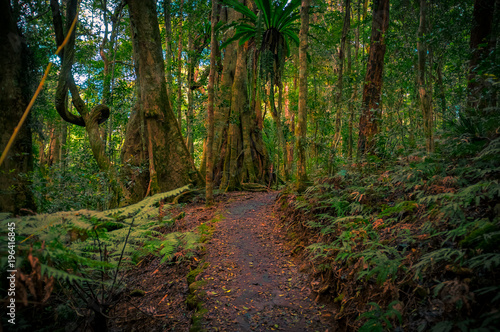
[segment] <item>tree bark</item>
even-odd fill
[[[332,154],[335,155],[341,140],[341,125],[343,97],[343,83],[344,61],[345,57],[346,41],[349,33],[350,27],[350,0],[345,0],[345,6],[344,21],[343,26],[339,54],[338,77],[337,91],[336,100],[336,104],[337,112],[336,110],[335,130],[335,134],[332,146]]]
[[[252,76],[255,77],[255,57],[248,56],[256,51],[245,45],[237,46],[238,42],[233,42],[225,48],[222,73],[216,100],[214,119],[214,184],[220,184],[220,189],[229,190],[236,190],[243,181],[254,181],[262,183],[266,183],[269,165],[269,159],[262,138],[262,134],[259,125],[261,116],[258,112],[258,96],[255,91],[248,93],[248,85],[252,91],[255,82],[248,82],[247,73],[247,61],[252,61]],[[223,7],[221,17],[225,16],[227,22],[234,22],[242,16],[232,9]],[[249,100],[251,96],[255,96],[255,102]],[[231,38],[231,33],[226,38]]]
[[[165,26],[166,34],[165,38],[166,44],[166,56],[165,54],[166,62],[166,76],[167,92],[170,96],[172,92],[172,35],[171,12],[171,0],[164,0],[164,6]]]
[[[11,9],[10,0],[0,0],[0,114],[0,152],[2,152],[14,131],[22,116],[29,101],[30,93],[29,85],[28,50],[18,29]],[[0,212],[10,212],[17,214],[23,209],[36,210],[32,194],[29,188],[30,184],[29,172],[33,170],[32,139],[29,122],[24,124],[19,130],[17,137],[0,169]]]
[[[180,129],[169,103],[166,86],[160,36],[158,26],[155,1],[128,0],[133,44],[134,58],[136,69],[138,98],[131,117],[122,153],[122,159],[125,165],[125,172],[129,177],[130,182],[131,202],[140,200],[147,194],[153,194],[170,190],[189,184],[203,184],[203,179],[195,168],[181,134]],[[139,167],[147,165],[147,177],[143,176],[134,171],[134,166]]]
[[[426,150],[428,154],[434,151],[433,122],[432,95],[432,90],[430,87],[429,80],[426,76],[426,60],[428,49],[427,45],[424,40],[426,31],[426,0],[420,0],[420,20],[417,37],[418,67],[417,79],[420,99],[420,107],[423,115],[424,131],[424,136],[426,140]]]
[[[299,90],[298,113],[298,121],[296,129],[297,147],[296,147],[298,156],[297,165],[297,189],[299,192],[304,190],[307,186],[306,155],[306,144],[307,122],[307,95],[308,91],[307,82],[307,55],[308,41],[309,19],[309,14],[310,0],[302,0],[301,7],[301,23],[299,35],[300,42],[299,49]]]
[[[244,179],[246,172],[250,176],[251,171],[253,175],[253,166],[249,154],[249,145],[248,141],[241,142],[240,136],[245,136],[245,134],[249,134],[248,129],[248,121],[242,121],[241,115],[245,112],[245,107],[248,107],[247,88],[247,81],[246,58],[247,51],[245,45],[238,45],[237,52],[237,58],[231,97],[231,108],[229,128],[229,144],[230,150],[224,166],[224,175],[221,187],[227,191],[239,189],[240,183],[239,178]],[[238,173],[238,160],[240,156],[240,146],[243,142],[243,168]],[[240,123],[243,128],[243,135],[240,135]],[[248,165],[249,159],[252,169]]]
[[[182,60],[183,38],[182,39],[183,31],[183,8],[184,0],[180,0],[179,19],[178,33],[179,33],[178,45],[177,64],[177,85],[178,83],[177,92],[177,101],[176,99],[177,116],[179,127],[182,128],[182,110],[181,112],[182,104],[182,81],[181,77],[182,73]]]
[[[224,55],[222,65],[222,71],[215,99],[214,120],[214,144],[213,148],[214,158],[214,183],[219,184],[222,182],[225,157],[228,153],[228,135],[231,95],[237,55],[237,42],[233,42],[224,48]],[[230,8],[222,7],[221,14],[226,22],[231,22],[240,19],[240,14]],[[229,33],[226,39],[232,37],[232,33],[228,31]]]
[[[217,45],[216,32],[218,4],[217,0],[212,0],[211,25],[211,39],[210,43],[211,47],[210,62],[210,69],[208,87],[208,98],[207,121],[207,132],[206,149],[205,147],[206,155],[206,204],[209,205],[213,204],[213,192],[214,182],[213,184],[214,172],[213,144],[214,138],[214,91],[216,67],[216,53]]]
[[[350,100],[348,109],[349,109],[348,136],[348,158],[351,162],[353,155],[353,135],[354,115],[355,109],[354,105],[357,99],[358,93],[358,83],[356,79],[353,85],[352,92]],[[356,64],[358,61],[359,44],[360,24],[357,24],[356,33],[355,49],[354,60]],[[352,68],[351,51],[349,46],[348,51],[348,71],[350,76],[352,76]],[[357,12],[358,22],[360,22],[360,4],[361,0],[358,3],[358,8]]]
[[[187,69],[188,73],[187,78],[187,87],[188,85],[187,96],[188,102],[186,114],[186,144],[192,157],[194,153],[193,130],[193,119],[194,115],[193,108],[193,91],[191,88],[194,84],[194,79],[195,61],[197,61],[194,54],[195,50],[193,36],[192,37],[193,32],[188,30],[188,60]]]
[[[384,59],[386,49],[385,40],[385,34],[387,30],[389,21],[389,0],[374,0],[372,29],[370,43],[369,56],[364,84],[362,104],[362,112],[359,124],[358,158],[362,158],[367,154],[375,154],[375,136],[378,132],[378,124],[381,112],[380,108]]]
[[[281,112],[282,105],[282,84],[280,81],[278,84],[278,90],[279,88],[278,97],[278,107],[276,107],[275,102],[274,94],[275,94],[274,88],[275,86],[274,77],[275,76],[271,75],[269,92],[270,102],[270,112],[275,123],[276,127],[276,131],[278,138],[278,146],[276,150],[277,160],[276,168],[277,176],[280,177],[280,170],[281,166],[279,162],[280,150],[281,150],[284,157],[283,164],[285,178],[287,181],[288,177],[286,166],[287,164],[286,145],[281,121],[281,117],[282,111]]]

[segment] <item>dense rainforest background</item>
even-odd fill
[[[188,273],[188,285],[196,284],[193,274],[203,271],[202,257],[220,214],[188,229],[184,210],[196,203],[208,210],[228,198],[230,192],[279,190],[275,211],[293,254],[304,262],[317,302],[333,306],[330,324],[340,331],[498,331],[500,327],[500,111],[500,0],[218,0],[209,1],[187,0],[51,0],[21,1],[0,0],[0,178],[0,222],[2,226],[2,299],[8,304],[8,271],[13,259],[17,270],[17,325],[9,325],[7,315],[1,316],[3,329],[23,331],[44,330],[37,321],[50,330],[135,330],[125,322],[115,323],[111,313],[122,304],[129,272],[155,257],[167,267]],[[188,304],[191,331],[203,327],[203,304]],[[157,330],[176,330],[167,319]]]

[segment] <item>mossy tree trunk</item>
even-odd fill
[[[225,48],[222,73],[216,100],[214,119],[214,183],[219,184],[221,189],[228,190],[239,189],[242,183],[253,182],[266,183],[268,174],[269,160],[262,138],[261,126],[262,122],[258,98],[258,87],[255,81],[257,74],[257,65],[254,50],[246,44],[238,46],[238,42],[233,42]],[[242,16],[231,8],[224,8],[221,17],[229,22],[237,20]],[[252,69],[250,74],[247,69],[249,60]]]
[[[129,181],[130,201],[135,202],[142,199],[148,195],[166,191],[189,184],[203,184],[203,179],[195,168],[168,99],[164,74],[164,64],[162,54],[160,35],[158,26],[155,1],[128,0],[133,44],[134,57],[137,77],[136,84],[137,101],[127,128],[127,134],[122,152],[122,159],[125,165],[124,172]],[[137,167],[148,167],[138,172]]]

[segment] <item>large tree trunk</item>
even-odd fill
[[[417,39],[418,61],[418,73],[417,77],[420,101],[420,107],[423,115],[424,131],[424,136],[426,140],[426,149],[428,153],[434,152],[433,121],[432,96],[432,91],[429,79],[426,74],[426,59],[428,50],[427,45],[424,41],[424,36],[426,32],[426,0],[420,0],[420,21]]]
[[[232,190],[239,189],[240,182],[239,179],[244,177],[244,172],[248,170],[249,146],[248,141],[244,144],[243,157],[243,169],[238,167],[241,145],[241,137],[248,133],[248,121],[241,121],[242,127],[246,129],[241,136],[240,123],[234,120],[240,118],[248,106],[247,89],[247,82],[246,57],[247,51],[245,45],[239,45],[237,49],[237,58],[234,79],[232,89],[230,116],[233,120],[229,124],[229,132],[228,141],[229,151],[224,164],[224,173],[221,184],[221,188],[228,190]]]
[[[182,137],[178,123],[170,106],[167,94],[160,37],[156,13],[155,1],[128,0],[135,62],[137,79],[137,103],[133,111],[127,131],[127,135],[122,152],[122,159],[125,165],[131,165],[125,168],[125,173],[129,176],[131,197],[129,201],[138,201],[148,194],[153,194],[177,188],[190,183],[199,184],[203,183],[201,176],[196,170]],[[147,166],[146,176],[134,171],[134,166]]]
[[[374,0],[372,29],[367,70],[364,82],[364,86],[362,104],[362,112],[359,124],[358,157],[362,158],[367,154],[371,154],[375,153],[375,136],[378,132],[378,123],[381,113],[380,108],[384,59],[386,49],[385,40],[385,34],[387,30],[389,21],[389,0]]]
[[[248,82],[247,67],[248,55],[255,50],[249,50],[247,45],[237,46],[238,42],[233,42],[225,48],[223,67],[214,117],[215,123],[213,154],[214,152],[214,183],[220,183],[220,188],[227,190],[233,190],[239,188],[241,183],[248,182],[255,182],[266,183],[269,160],[265,149],[259,124],[261,124],[261,114],[256,114],[259,110],[257,101],[250,101],[250,96],[258,96],[254,90],[249,97],[248,90],[249,83],[252,90],[255,86],[253,82]],[[240,18],[240,14],[229,8],[224,8],[227,19],[229,23]],[[255,78],[256,63],[252,62],[254,73],[251,75]],[[255,61],[255,57],[251,60]]]
[[[305,190],[307,183],[306,160],[306,143],[307,121],[307,95],[308,91],[307,84],[307,55],[308,41],[309,19],[309,14],[310,0],[302,0],[301,9],[301,24],[299,36],[300,40],[299,51],[299,90],[298,113],[298,121],[296,129],[297,145],[297,153],[298,157],[297,164],[297,190],[301,191]]]
[[[0,0],[0,113],[0,148],[2,153],[22,116],[29,101],[29,82],[27,60],[28,51],[18,30],[11,9],[9,0]],[[35,210],[33,198],[29,188],[29,172],[33,169],[32,148],[32,139],[29,124],[25,123],[20,129],[7,157],[0,167],[0,212],[11,212],[18,214],[22,208]]]
[[[231,93],[236,65],[237,48],[236,47],[237,43],[234,42],[226,46],[222,63],[222,71],[215,99],[214,120],[214,143],[213,147],[214,159],[214,184],[220,183],[223,175],[224,162],[224,158],[227,154],[228,148],[227,140],[228,134],[230,109]],[[239,14],[232,9],[226,7],[222,7],[221,16],[221,21],[231,22],[240,18]],[[226,38],[231,38],[233,34],[230,33]]]

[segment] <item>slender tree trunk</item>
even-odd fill
[[[441,110],[441,115],[442,121],[441,128],[445,130],[446,124],[446,98],[444,85],[443,80],[442,67],[442,63],[438,63],[436,72],[437,74],[437,80],[436,84],[437,84],[438,97],[440,102]]]
[[[355,110],[354,106],[357,100],[358,90],[358,84],[357,79],[353,82],[352,92],[349,104],[349,112],[348,135],[348,159],[352,162],[353,152],[353,129]],[[356,65],[358,62],[359,43],[360,17],[360,1],[358,1],[358,8],[357,12],[358,20],[358,24],[356,30],[355,52],[354,59]],[[352,70],[351,49],[352,48],[348,47],[348,68],[349,76],[352,77]]]
[[[177,91],[177,101],[176,105],[177,109],[177,115],[179,127],[182,128],[182,114],[181,110],[182,104],[182,82],[181,78],[182,70],[182,63],[183,35],[183,20],[182,22],[183,14],[183,8],[184,0],[180,0],[179,19],[178,33],[179,33],[177,61],[177,80],[178,84]]]
[[[195,55],[194,48],[194,42],[192,34],[188,31],[189,34],[188,39],[188,64],[187,87],[188,85],[187,96],[188,102],[186,114],[186,144],[192,157],[194,153],[193,130],[193,91],[191,88],[194,84]]]
[[[110,114],[112,107],[112,82],[114,78],[114,72],[115,46],[116,38],[120,24],[120,19],[125,3],[121,2],[116,7],[112,16],[111,17],[112,29],[110,38],[108,40],[108,25],[107,2],[108,1],[104,0],[102,2],[103,20],[105,29],[104,33],[104,37],[99,49],[101,57],[103,61],[103,82],[102,99],[101,104],[110,106]],[[105,127],[103,138],[105,149],[110,144],[107,142],[111,140],[111,132],[112,130],[111,125],[112,121],[108,121],[109,127]],[[113,53],[112,60],[110,58]],[[109,134],[109,140],[108,139],[108,132]]]
[[[126,196],[127,191],[125,187],[119,182],[116,170],[112,165],[105,152],[105,146],[99,125],[104,122],[109,118],[109,108],[105,105],[100,104],[95,106],[90,111],[80,95],[78,88],[71,73],[75,51],[74,49],[76,36],[74,32],[69,39],[64,51],[60,53],[62,64],[56,91],[55,102],[56,110],[64,120],[73,124],[85,127],[88,136],[91,149],[94,157],[100,170],[107,174],[114,194],[109,206],[114,207],[118,205],[123,192]],[[57,45],[61,45],[64,38],[64,34],[58,1],[56,0],[51,0],[50,4],[52,12]],[[77,0],[70,0],[67,5],[66,24],[66,31],[68,31],[74,17],[76,16],[77,4]],[[68,88],[71,93],[73,104],[80,115],[76,115],[68,111],[66,102]]]
[[[420,101],[420,107],[422,112],[424,125],[424,136],[426,140],[426,150],[428,154],[434,151],[433,124],[433,118],[432,99],[431,90],[429,87],[429,80],[426,76],[426,60],[428,49],[424,40],[426,31],[426,0],[420,0],[420,21],[417,39],[418,61],[418,73],[417,77]]]
[[[282,150],[283,156],[283,168],[285,179],[285,181],[289,181],[290,175],[288,171],[288,163],[289,165],[288,156],[286,150],[286,141],[284,133],[284,129],[282,125],[281,124],[281,120],[283,112],[283,84],[281,81],[278,87],[278,115],[279,125],[280,123],[278,134],[280,135],[280,139],[281,143],[280,146]]]
[[[168,95],[172,95],[172,35],[171,12],[171,0],[164,0],[164,7],[165,25],[166,37],[165,35],[166,47],[166,77],[167,91]]]
[[[109,55],[105,52],[105,48],[107,48],[108,40],[109,29],[108,24],[108,19],[107,0],[102,0],[101,4],[101,8],[104,26],[104,36],[99,49],[100,55],[103,62],[103,89],[102,94],[103,96],[102,100],[102,104],[110,106],[109,102],[111,94],[110,66]],[[106,153],[107,141],[108,137],[107,132],[107,126],[104,126],[104,132],[102,136]],[[112,50],[112,46],[108,49]],[[111,44],[113,41],[111,39]]]
[[[147,179],[133,172],[135,167],[126,167],[125,172],[130,180],[131,201],[138,201],[146,195],[171,190],[190,183],[199,184],[203,183],[203,179],[196,169],[181,135],[180,129],[169,103],[166,88],[165,73],[160,36],[157,19],[156,4],[154,0],[128,0],[133,44],[134,58],[136,67],[138,100],[130,120],[125,141],[122,152],[122,160],[126,165],[137,166],[148,165]]]
[[[218,0],[212,0],[211,25],[211,42],[210,69],[208,87],[207,129],[206,154],[206,204],[209,205],[213,204],[213,189],[214,185],[213,181],[214,161],[213,155],[214,127],[214,91],[216,67],[216,54],[217,42],[215,29],[217,24]]]
[[[50,131],[49,146],[48,165],[51,166],[56,165],[60,160],[61,141],[60,140],[60,130],[61,122],[65,122],[61,120],[57,121],[56,119],[56,122],[51,125]]]
[[[286,130],[288,140],[285,139],[286,144],[285,145],[285,149],[284,153],[286,154],[285,174],[289,180],[293,172],[293,161],[294,157],[293,152],[293,138],[290,137],[290,133],[293,133],[294,129],[294,113],[290,109],[290,88],[287,83],[285,86],[285,93],[284,97],[285,103],[284,113],[285,117],[285,125],[284,130]]]
[[[380,109],[384,58],[386,49],[385,40],[385,34],[387,30],[389,21],[389,0],[374,0],[372,29],[368,63],[364,84],[362,106],[362,112],[359,124],[358,157],[363,157],[367,154],[371,154],[375,153],[375,136],[378,132],[378,124],[380,116]]]
[[[345,0],[345,6],[344,21],[340,46],[339,55],[338,75],[338,79],[336,100],[336,104],[337,112],[336,110],[335,130],[335,134],[332,146],[332,155],[336,155],[336,150],[339,145],[341,138],[341,125],[343,89],[343,72],[345,55],[346,43],[348,36],[350,28],[350,0]]]
[[[279,162],[280,150],[283,151],[283,156],[286,156],[285,149],[285,142],[281,120],[282,89],[280,82],[279,85],[278,108],[276,108],[274,94],[274,90],[275,84],[273,75],[271,75],[269,94],[271,110],[271,114],[276,126],[276,131],[278,138],[278,145],[276,150],[277,154],[278,161],[276,164],[276,169],[277,175],[279,178],[281,166]],[[284,160],[283,164],[285,169],[286,162]],[[285,174],[285,179],[289,179],[286,173]]]
[[[2,153],[21,118],[30,98],[28,59],[28,50],[20,33],[17,28],[15,19],[12,15],[10,1],[6,0],[0,0],[0,114],[0,153]],[[23,209],[37,210],[29,187],[30,183],[29,176],[21,176],[33,170],[32,139],[29,122],[24,124],[19,130],[18,134],[6,158],[0,167],[0,212],[11,212],[17,214]]]
[[[299,192],[304,190],[307,186],[306,155],[307,114],[307,94],[308,90],[307,83],[307,55],[308,41],[309,19],[309,14],[310,0],[302,0],[301,7],[301,25],[299,35],[300,40],[299,51],[299,92],[298,115],[298,121],[296,129],[298,162],[297,160],[297,189]]]

